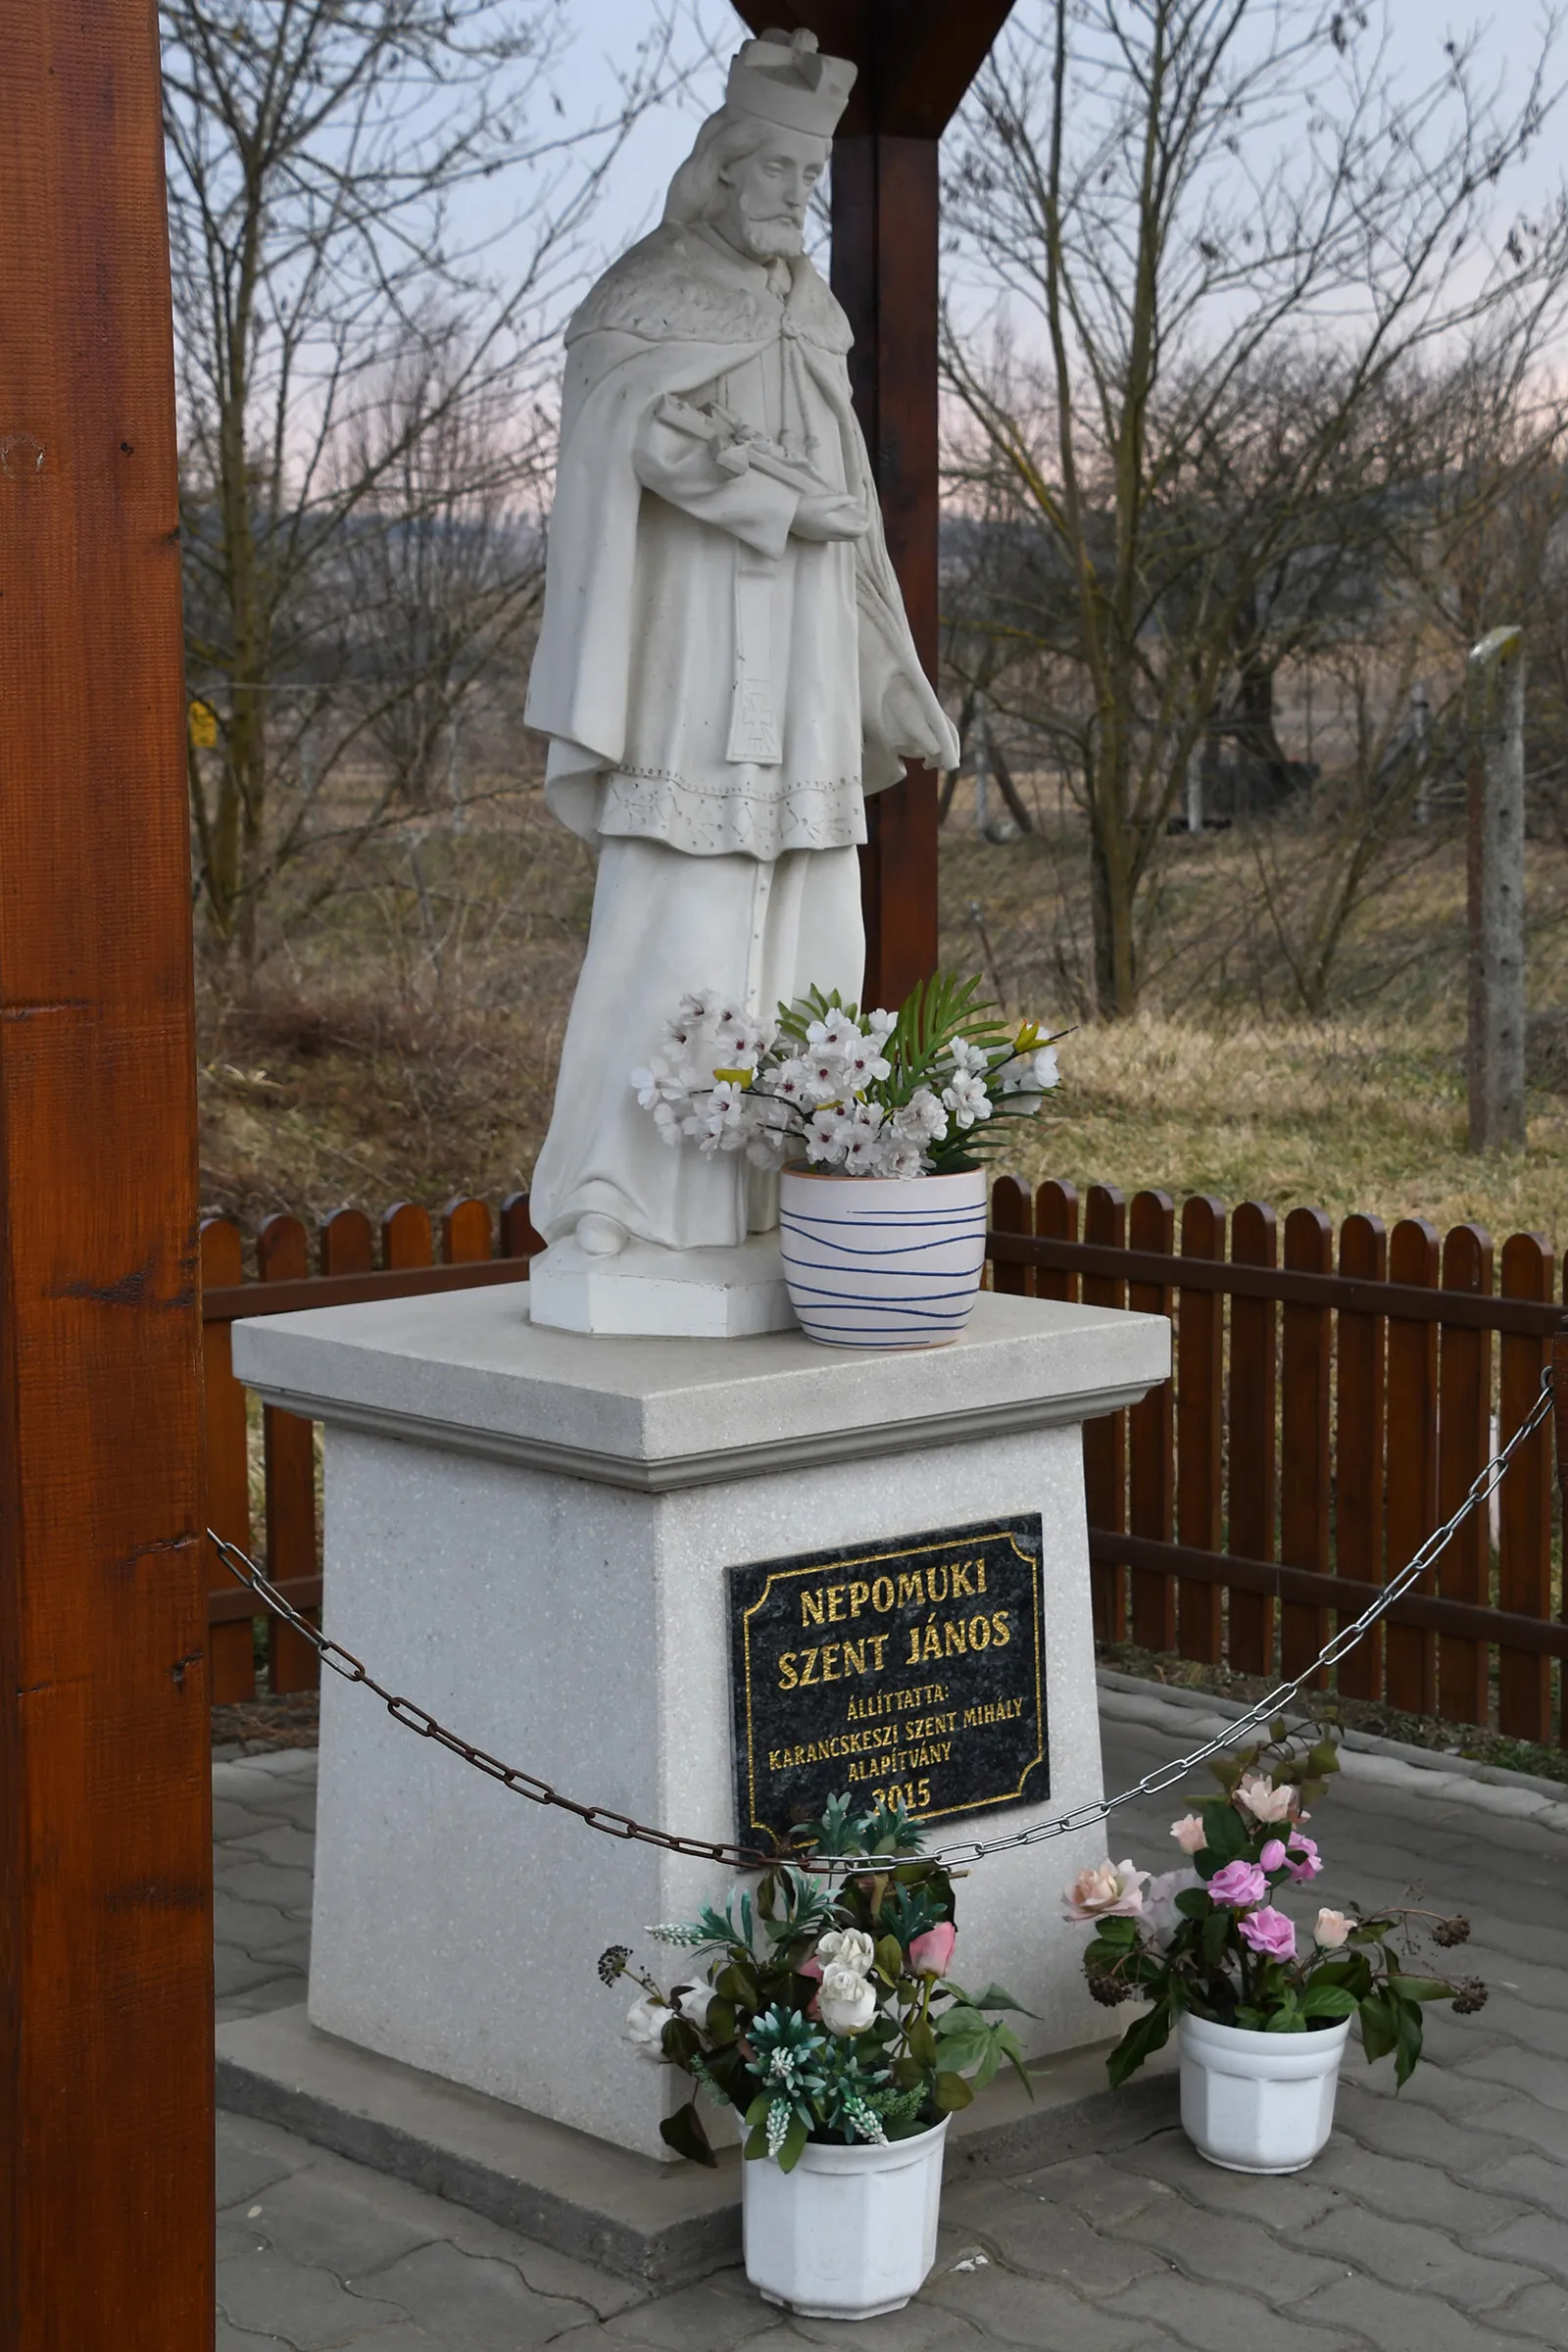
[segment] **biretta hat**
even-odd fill
[[[845,108],[858,69],[853,62],[819,54],[816,35],[803,28],[792,33],[771,27],[743,46],[732,61],[727,82],[726,109],[830,140]]]

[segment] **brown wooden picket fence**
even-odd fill
[[[1512,1235],[1498,1250],[1482,1229],[1350,1215],[1336,1234],[1324,1212],[1300,1206],[1280,1222],[1267,1204],[1189,1198],[1178,1216],[1170,1195],[1046,1183],[1034,1195],[1005,1177],[993,1190],[990,1279],[997,1290],[1171,1315],[1175,1338],[1175,1377],[1135,1407],[1085,1426],[1085,1458],[1097,1632],[1244,1672],[1299,1671],[1451,1511],[1493,1450],[1529,1416],[1560,1315],[1553,1251],[1538,1235]],[[252,1277],[238,1226],[216,1218],[202,1235],[210,1524],[249,1547],[253,1466],[264,1494],[268,1572],[306,1609],[320,1602],[315,1436],[310,1423],[269,1406],[256,1426],[230,1365],[229,1326],[241,1316],[523,1278],[538,1242],[520,1193],[492,1212],[476,1199],[453,1201],[435,1227],[428,1211],[401,1202],[379,1221],[343,1209],[319,1227],[314,1270],[308,1229],[294,1216],[271,1217],[258,1233]],[[1340,1692],[1547,1743],[1565,1735],[1555,1689],[1568,1646],[1556,1554],[1549,1431],[1517,1456],[1488,1514],[1473,1515],[1427,1581],[1338,1666]],[[215,1699],[242,1700],[257,1689],[252,1602],[214,1558],[210,1583]],[[316,1681],[315,1654],[287,1628],[268,1629],[270,1689],[296,1690]]]

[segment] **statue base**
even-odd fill
[[[793,1329],[797,1323],[784,1281],[777,1231],[750,1236],[740,1246],[676,1251],[634,1240],[616,1256],[592,1256],[569,1235],[532,1260],[529,1277],[530,1318],[534,1324],[567,1331],[626,1337],[742,1338]]]

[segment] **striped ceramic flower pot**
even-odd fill
[[[987,1179],[984,1167],[949,1175],[903,1178],[852,1177],[786,1167],[780,1177],[780,1230],[786,1284],[795,1312],[808,1338],[842,1348],[903,1349],[945,1345],[962,1334],[978,1293],[985,1259]]]

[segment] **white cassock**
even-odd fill
[[[632,251],[594,289],[568,327],[561,465],[551,529],[545,612],[529,689],[527,723],[551,737],[546,792],[552,810],[600,851],[590,938],[565,1035],[552,1124],[532,1177],[532,1219],[554,1241],[590,1210],[613,1216],[637,1238],[676,1250],[730,1245],[776,1222],[772,1191],[740,1156],[667,1148],[627,1083],[688,990],[712,986],[764,1017],[813,984],[858,1000],[864,970],[857,846],[865,839],[864,794],[899,780],[905,759],[940,744],[945,763],[956,764],[957,741],[919,665],[882,538],[864,446],[849,401],[849,322],[809,261],[748,263],[708,230],[665,225]],[[865,500],[872,521],[860,542],[810,543],[790,532],[801,491],[753,466],[726,474],[692,417],[711,401],[751,430],[797,453],[824,486]]]

